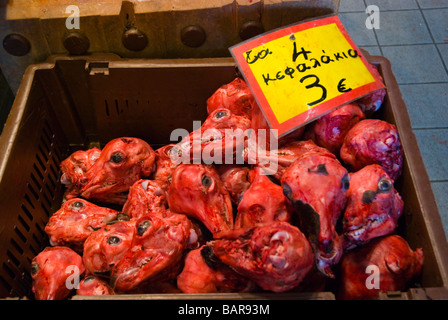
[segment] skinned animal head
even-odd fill
[[[164,214],[167,209],[167,204],[166,197],[162,182],[159,180],[140,179],[133,184],[129,190],[129,192],[127,200],[123,207],[122,211],[130,217],[134,219],[147,214]]]
[[[229,193],[224,187],[219,175],[215,169],[211,166],[196,164],[181,164],[173,171],[171,183],[167,193],[167,198],[169,207],[172,211],[185,214],[202,222],[205,226],[212,234],[233,228],[233,222],[232,205]]]
[[[131,249],[127,251],[121,260],[115,265],[111,271],[111,281],[112,287],[116,290],[124,292],[132,290],[148,282],[161,281],[172,279],[177,275],[181,266],[180,262],[183,256],[184,251],[187,247],[189,242],[192,226],[189,220],[185,215],[174,213],[166,217],[150,216],[143,216],[135,221],[135,231]]]
[[[346,204],[349,179],[347,170],[334,158],[321,153],[308,152],[298,159],[286,170],[281,179],[284,194],[294,206],[300,220],[300,228],[311,242],[316,256],[316,265],[321,272],[329,277],[335,277],[330,267],[338,263],[343,253],[341,238],[336,230],[336,224],[339,217]]]
[[[50,244],[54,246],[57,245],[68,246],[78,252],[82,252],[84,242],[92,232],[119,218],[125,218],[120,213],[114,210],[96,205],[80,198],[75,198],[65,201],[60,209],[51,216],[44,230],[50,238]]]
[[[341,270],[339,290],[337,294],[337,298],[346,300],[375,299],[380,292],[397,291],[404,291],[410,280],[420,274],[424,260],[424,255],[422,249],[418,248],[414,251],[410,247],[406,240],[397,235],[388,235],[388,236],[377,238],[366,244],[351,251],[346,253],[341,260]],[[372,279],[367,279],[372,275],[377,275]],[[372,285],[368,288],[367,283]]]
[[[393,186],[393,182],[385,171],[378,165],[369,165],[354,173],[350,174],[350,186],[348,190],[348,201],[343,220],[344,239],[348,248],[362,244],[373,238],[390,234],[396,229],[398,222],[403,210],[403,202],[400,196]]]
[[[345,136],[352,127],[361,120],[365,119],[365,116],[360,107],[355,104],[346,104],[326,114],[310,124],[305,133],[305,137],[312,139],[316,144],[329,150],[336,155],[338,155]]]
[[[240,115],[250,116],[253,104],[255,100],[251,91],[249,87],[242,78],[238,77],[234,79],[234,80],[227,84],[225,84],[216,90],[207,100],[207,111],[209,114],[217,109],[222,108],[226,108],[230,110],[235,114]]]
[[[72,272],[77,272],[79,276],[82,276],[85,271],[81,256],[71,249],[67,247],[59,246],[47,247],[36,256],[33,259],[31,263],[31,276],[33,281],[32,288],[36,300],[62,300],[66,298],[70,295],[72,288],[67,287],[67,281]]]
[[[365,119],[354,125],[345,136],[343,144],[340,150],[340,158],[355,171],[359,170],[363,167],[370,164],[379,164],[388,174],[394,181],[400,176],[403,164],[403,152],[397,129],[394,125],[382,120],[374,119]]]
[[[267,224],[262,224],[249,228],[236,229],[219,234],[216,240],[210,241],[207,245],[212,249],[213,255],[222,262],[229,266],[240,274],[250,279],[263,289],[276,292],[285,292],[299,285],[314,266],[314,255],[308,240],[298,228],[286,222],[275,221]]]
[[[115,139],[106,144],[102,151],[100,156],[93,166],[88,170],[86,175],[87,181],[80,189],[80,195],[85,198],[90,199],[95,199],[104,202],[108,202],[120,204],[124,204],[127,199],[127,192],[134,182],[145,177],[149,177],[155,167],[155,152],[146,142],[140,139],[124,137]]]
[[[283,193],[283,190],[281,186],[276,184],[266,175],[262,174],[263,169],[259,167],[255,167],[251,174],[251,182],[250,186],[243,195],[241,200],[238,205],[237,211],[238,210],[235,221],[235,228],[245,228],[254,226],[261,223],[266,223],[276,221],[289,221],[292,213],[292,208],[288,200]]]
[[[247,144],[250,126],[250,119],[245,116],[236,115],[231,110],[224,108],[219,108],[211,112],[200,128],[192,132],[176,145],[177,153],[173,154],[176,164],[181,163],[185,164],[202,162],[206,164],[232,164],[242,162],[243,152]]]
[[[85,241],[83,255],[83,263],[90,274],[103,277],[110,277],[110,272],[112,267],[119,262],[124,255],[131,247],[134,236],[135,228],[135,220],[126,221],[120,221],[104,227],[92,233]]]

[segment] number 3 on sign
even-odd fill
[[[307,103],[308,106],[312,106],[317,104],[325,100],[327,96],[327,91],[325,87],[323,85],[319,84],[320,79],[315,75],[311,74],[312,75],[308,75],[301,78],[300,81],[302,84],[306,79],[310,78],[314,78],[315,80],[314,82],[310,84],[304,87],[308,89],[316,87],[321,88],[322,92],[321,98],[320,98],[317,100],[310,103]]]
[[[351,39],[337,16],[328,17],[297,24],[273,31],[248,40],[230,48],[232,54],[236,61],[241,72],[251,89],[271,128],[277,129],[280,137],[295,129],[308,123],[325,113],[341,105],[348,103],[384,86],[379,76],[373,71],[373,67],[367,62]]]

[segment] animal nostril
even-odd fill
[[[147,220],[145,220],[137,226],[137,231],[138,235],[142,236],[151,225],[151,222]]]
[[[283,193],[288,199],[292,201],[293,200],[292,197],[292,190],[288,184],[284,183],[282,184],[283,192]]]
[[[363,193],[362,200],[363,203],[368,204],[372,203],[376,195],[376,191],[368,190]]]
[[[331,253],[332,253],[333,249],[334,246],[333,241],[329,240],[324,243],[324,251],[326,255],[327,253],[327,255]]]
[[[343,223],[345,223],[352,222],[355,218],[355,216],[353,215],[348,216],[343,218]]]
[[[349,181],[349,177],[346,173],[341,180],[343,190],[348,190],[350,185]]]

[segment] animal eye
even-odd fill
[[[122,162],[123,158],[122,154],[120,152],[116,152],[111,155],[110,160],[111,162],[115,163],[119,164],[118,163]]]
[[[218,119],[225,117],[227,114],[227,112],[225,111],[219,111],[215,114],[215,118]]]
[[[74,202],[70,205],[71,210],[72,209],[75,210],[79,210],[79,209],[84,207],[86,205],[82,202],[80,201],[76,201]]]
[[[346,176],[345,174],[341,181],[342,185],[342,187],[344,190],[348,190],[350,185],[349,181],[349,177],[346,173]]]
[[[95,277],[91,276],[89,276],[84,279],[84,283],[87,283],[92,281],[95,280]]]
[[[31,274],[33,275],[37,274],[37,273],[39,270],[39,265],[37,263],[33,263],[31,266]]]
[[[138,235],[142,236],[151,225],[151,222],[147,220],[145,220],[137,226],[137,231]]]
[[[392,185],[391,181],[390,181],[386,179],[380,179],[378,183],[378,190],[379,190],[383,192],[388,192],[392,189]]]
[[[205,175],[202,178],[202,182],[203,186],[208,187],[210,186],[212,182],[211,178]]]
[[[121,241],[121,239],[115,236],[111,236],[107,238],[107,243],[110,245],[116,245],[120,243]]]

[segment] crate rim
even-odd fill
[[[388,96],[398,108],[393,109],[394,117],[399,128],[404,126],[411,128],[411,132],[399,136],[405,149],[404,153],[411,171],[411,176],[419,201],[430,240],[441,275],[443,285],[439,287],[412,288],[407,292],[403,292],[400,297],[404,299],[448,299],[448,246],[439,211],[433,192],[428,192],[430,181],[417,142],[416,137],[412,129],[406,106],[400,91],[398,93]],[[25,72],[20,86],[0,138],[0,183],[2,183],[3,176],[8,162],[8,158],[19,130],[20,121],[25,110],[28,97],[32,88],[35,73],[39,70],[55,68],[57,61],[86,61],[86,68],[93,62],[108,62],[108,69],[119,68],[124,66],[136,68],[177,67],[196,67],[200,66],[209,67],[217,64],[237,67],[233,57],[204,58],[152,59],[142,59],[122,58],[115,54],[103,53],[98,53],[85,56],[78,56],[56,55],[51,56],[44,62],[29,65]],[[386,86],[388,90],[393,87],[399,88],[392,70],[390,61],[382,56],[374,56],[362,49],[360,50],[368,57],[368,61],[386,66]],[[117,295],[106,299],[189,299],[196,297],[183,294],[146,294],[142,295]],[[260,294],[242,294],[219,295],[196,296],[197,298],[216,299],[242,299],[260,299]],[[334,299],[334,295],[330,292],[318,292],[323,295],[320,299]],[[73,299],[92,299],[88,297],[80,296]],[[302,294],[289,294],[301,298]],[[261,294],[262,299],[270,296]],[[305,294],[309,297],[314,295]]]

